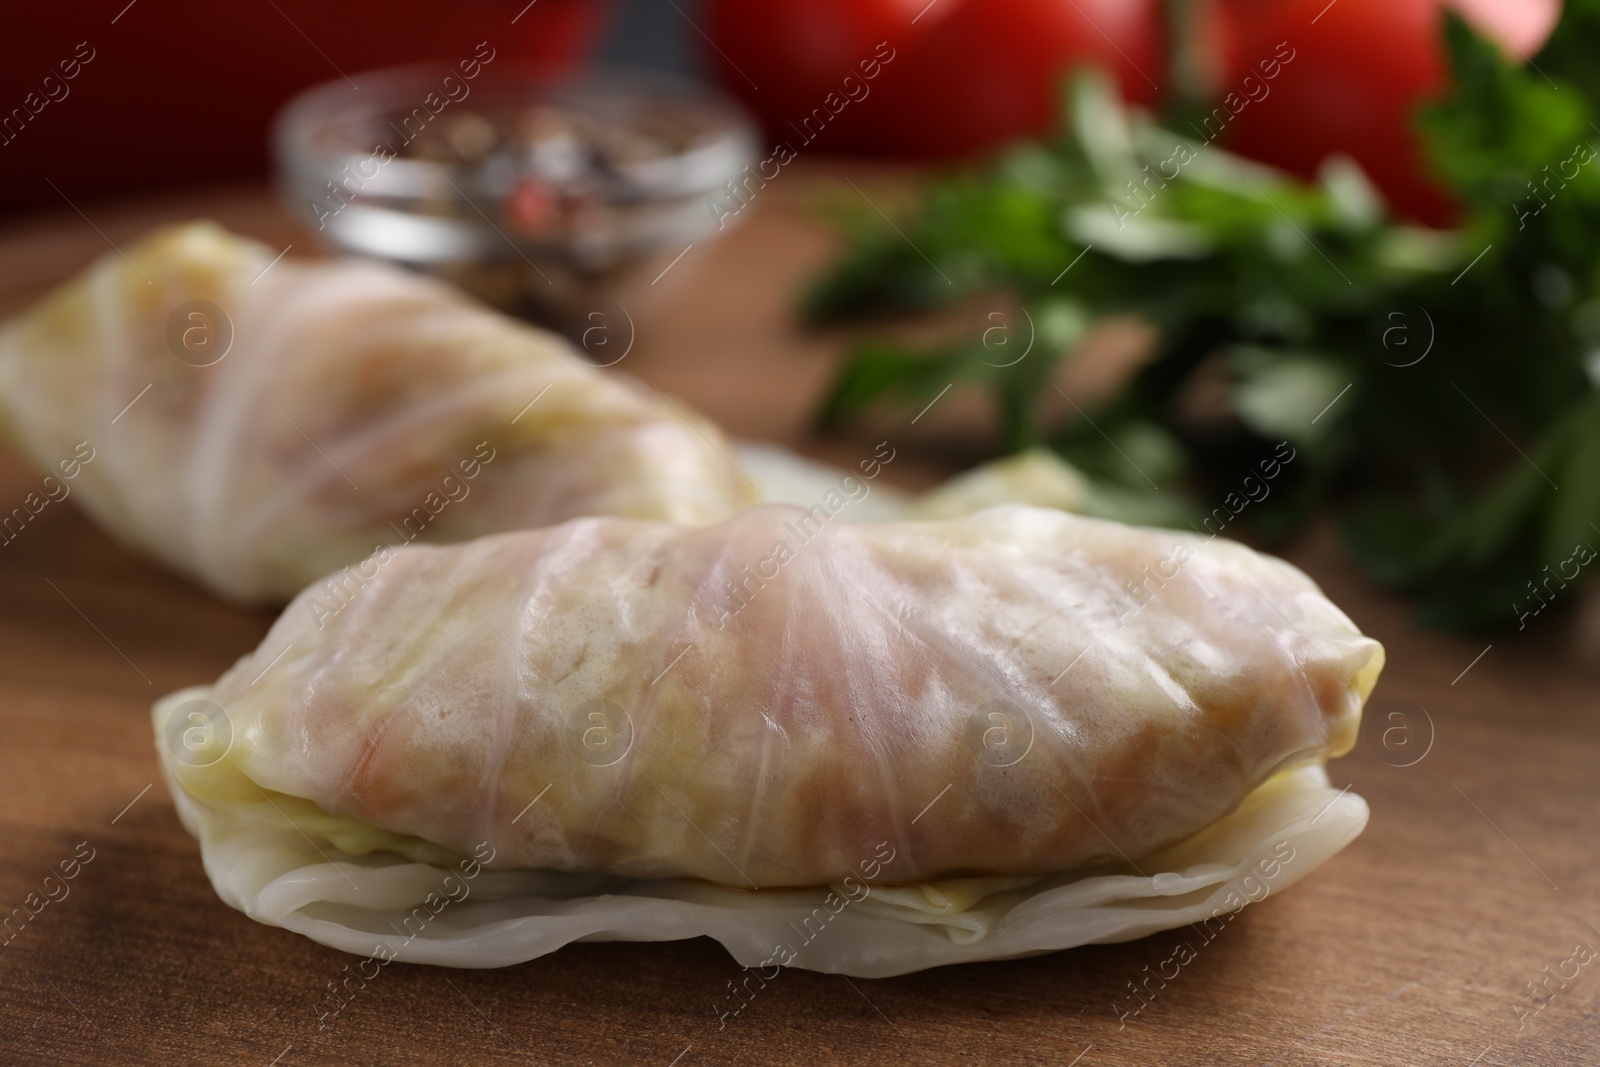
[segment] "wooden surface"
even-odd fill
[[[213,678],[264,635],[272,615],[237,611],[113,545],[68,503],[48,506],[0,556],[0,914],[20,905],[85,841],[95,857],[0,953],[0,1064],[140,1064],[708,1064],[1310,1064],[1600,1064],[1600,962],[1584,967],[1542,1011],[1519,1024],[1528,984],[1559,968],[1579,942],[1599,949],[1600,683],[1567,662],[1550,631],[1472,642],[1419,634],[1408,627],[1404,607],[1365,586],[1324,531],[1289,551],[1391,656],[1369,718],[1411,730],[1337,762],[1331,773],[1372,803],[1367,833],[1308,881],[1248,909],[1124,1028],[1112,1010],[1127,985],[1170,955],[1182,932],[1009,963],[954,967],[879,982],[787,971],[720,1030],[714,1010],[739,969],[714,942],[580,945],[506,971],[468,972],[394,964],[321,1031],[314,1006],[351,957],[246,919],[217,900],[158,776],[147,708],[158,695]],[[816,179],[800,169],[764,190],[748,226],[692,251],[659,285],[626,297],[639,335],[623,368],[683,397],[740,435],[781,438],[848,461],[862,442],[803,442],[807,417],[839,339],[798,333],[788,315],[797,283],[828,256],[827,234],[809,220]],[[240,189],[99,210],[25,220],[0,230],[0,315],[155,222],[204,214],[282,247],[310,250],[257,189]],[[7,509],[36,485],[36,474],[0,455],[0,503]],[[925,481],[939,465],[898,462],[900,480]],[[1402,701],[1427,710],[1432,731],[1419,715],[1388,721]]]

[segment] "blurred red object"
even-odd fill
[[[262,175],[269,170],[268,130],[275,111],[296,92],[310,85],[380,67],[427,60],[451,61],[471,57],[478,42],[487,42],[498,59],[549,66],[553,75],[580,64],[599,37],[609,5],[603,0],[485,0],[314,3],[309,0],[262,0],[245,4],[220,4],[204,0],[96,0],[82,4],[30,4],[8,13],[0,56],[0,212],[88,199],[109,194]]]
[[[1164,76],[1162,0],[835,0],[709,0],[703,22],[710,45],[705,57],[723,85],[756,112],[772,136],[798,150],[810,143],[831,151],[925,158],[946,158],[974,153],[1050,128],[1057,119],[1063,71],[1076,64],[1092,64],[1113,73],[1128,100],[1146,104],[1155,97]]]
[[[1560,17],[1561,0],[1334,0],[1217,0],[1223,71],[1218,93],[1248,94],[1243,82],[1283,44],[1295,53],[1264,97],[1244,107],[1229,122],[1223,144],[1241,154],[1310,177],[1331,153],[1343,153],[1355,158],[1400,213],[1433,225],[1449,224],[1456,212],[1453,203],[1428,177],[1413,120],[1417,107],[1445,91],[1449,71],[1442,43],[1444,9],[1453,7],[1515,61],[1524,61],[1541,47]]]

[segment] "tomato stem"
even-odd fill
[[[1166,0],[1167,58],[1167,79],[1173,90],[1166,106],[1171,107],[1207,101],[1216,95],[1220,70],[1214,54],[1215,18],[1208,5],[1212,0]]]

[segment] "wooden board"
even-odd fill
[[[147,708],[158,695],[213,678],[263,637],[272,614],[234,610],[108,541],[69,502],[48,506],[0,556],[0,915],[22,905],[75,850],[94,858],[0,951],[0,1063],[123,1064],[680,1064],[1181,1064],[1590,1065],[1600,1062],[1600,964],[1585,967],[1534,1016],[1526,985],[1561,967],[1579,942],[1600,949],[1600,851],[1595,848],[1600,802],[1600,684],[1569,663],[1549,633],[1466,642],[1413,632],[1403,606],[1361,582],[1324,529],[1290,551],[1391,655],[1371,718],[1424,755],[1416,765],[1364,743],[1331,772],[1372,803],[1372,823],[1362,838],[1307,881],[1248,909],[1130,1019],[1118,1021],[1136,983],[1194,934],[1180,932],[1009,963],[953,967],[882,982],[786,971],[737,1016],[717,1020],[738,966],[713,942],[578,945],[524,966],[482,973],[393,964],[340,1014],[319,1021],[317,1003],[353,958],[247,919],[217,901],[158,776]],[[790,316],[797,284],[827,258],[831,242],[809,213],[819,177],[800,169],[764,190],[749,225],[693,250],[660,284],[632,296],[638,342],[624,365],[744,435],[778,438],[848,461],[864,442],[806,442],[807,415],[827,377],[838,339],[799,332]],[[157,221],[206,214],[277,245],[311,249],[258,188],[182,195],[125,207],[31,219],[0,231],[0,315]],[[38,478],[14,457],[0,456],[0,505],[20,501]],[[940,468],[935,461],[894,467],[901,481],[924,482]]]

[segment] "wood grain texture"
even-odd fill
[[[1414,767],[1392,767],[1364,743],[1331,771],[1372,803],[1372,825],[1347,851],[1303,883],[1247,909],[1124,1026],[1112,1006],[1192,932],[1014,962],[955,967],[879,982],[787,971],[720,1028],[716,1011],[740,970],[714,942],[578,945],[516,968],[481,973],[392,964],[339,1014],[319,1021],[316,1004],[353,958],[247,919],[218,902],[158,777],[147,707],[160,694],[214,677],[264,636],[272,614],[233,610],[109,541],[68,502],[49,506],[0,555],[0,915],[20,906],[83,841],[95,850],[68,888],[0,948],[0,1063],[55,1064],[675,1064],[1173,1064],[1592,1065],[1600,1061],[1600,963],[1590,965],[1519,1029],[1527,984],[1567,959],[1578,941],[1599,948],[1600,684],[1565,661],[1556,631],[1503,636],[1462,675],[1487,644],[1415,633],[1403,606],[1362,583],[1323,528],[1289,551],[1391,655],[1374,704],[1375,726],[1405,701],[1428,710],[1432,747]],[[869,443],[805,441],[806,419],[839,347],[837,337],[805,334],[791,320],[795,286],[827,258],[831,242],[808,208],[826,178],[802,168],[764,190],[748,225],[690,253],[653,292],[624,296],[639,334],[623,368],[686,400],[741,435],[780,439],[849,462]],[[10,312],[108,247],[75,211],[0,231],[0,314]],[[235,189],[89,212],[110,241],[127,241],[157,221],[204,214],[277,245],[311,249],[257,189]],[[38,480],[15,456],[0,456],[0,506],[19,502]],[[917,485],[941,469],[934,460],[896,463],[890,476]],[[1412,711],[1415,744],[1427,732]]]

